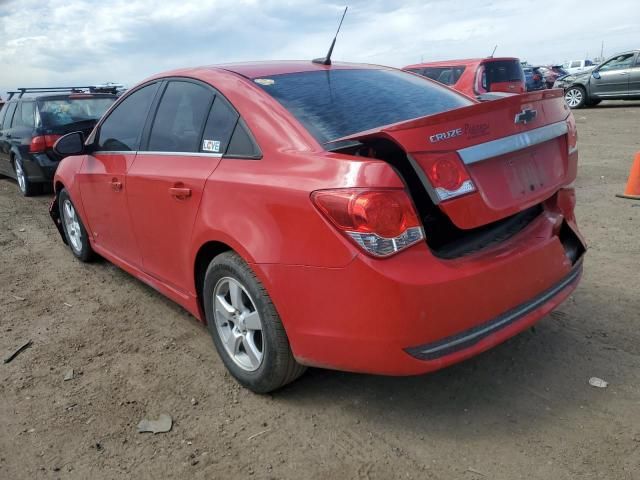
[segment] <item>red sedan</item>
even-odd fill
[[[535,323],[565,299],[579,282],[584,244],[575,224],[573,183],[577,166],[576,127],[560,91],[544,91],[479,103],[427,79],[392,68],[353,64],[321,65],[309,62],[266,62],[178,70],[150,78],[121,96],[86,139],[78,131],[57,141],[57,152],[68,156],[57,169],[51,214],[74,255],[84,262],[99,254],[177,302],[207,325],[222,360],[238,382],[257,392],[271,391],[297,378],[309,366],[392,375],[412,375],[436,370],[487,350]]]
[[[432,79],[474,98],[477,97],[481,98],[486,94],[499,92],[517,94],[526,92],[525,77],[519,59],[511,57],[502,57],[498,58],[488,57],[489,58],[454,60],[422,63],[404,67],[404,70],[410,71]]]

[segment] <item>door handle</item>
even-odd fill
[[[169,189],[169,194],[173,197],[180,200],[183,200],[187,198],[191,197],[192,191],[190,188],[182,187],[172,187],[170,188]]]
[[[110,183],[111,183],[112,190],[115,192],[119,192],[122,190],[123,186],[122,182],[117,179],[118,178],[113,178]]]

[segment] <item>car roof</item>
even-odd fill
[[[391,69],[393,68],[377,65],[356,63],[340,62],[334,62],[330,65],[317,64],[309,60],[291,60],[287,61],[263,61],[236,63],[220,64],[171,71],[162,73],[154,76],[154,78],[166,77],[173,75],[189,76],[191,75],[197,77],[205,71],[218,71],[222,70],[234,73],[250,79],[283,74],[331,70],[354,69]]]
[[[519,61],[519,59],[515,57],[487,57],[483,58],[458,59],[430,62],[425,62],[406,66],[402,69],[427,67],[450,66],[467,66],[481,63],[485,62],[500,61]]]

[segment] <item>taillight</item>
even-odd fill
[[[55,143],[62,135],[40,135],[32,138],[29,149],[29,153],[43,153],[48,149],[53,147]]]
[[[312,193],[311,198],[314,204],[320,211],[334,226],[366,252],[377,257],[387,257],[403,250],[425,238],[423,229],[409,197],[404,190],[392,189],[353,189],[320,190]]]
[[[443,154],[430,154],[416,155],[416,159],[426,173],[431,184],[439,200],[443,201],[473,192],[477,189],[462,162],[456,153],[452,152]]]

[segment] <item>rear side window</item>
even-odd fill
[[[16,109],[16,107],[17,103],[10,103],[7,108],[6,111],[6,115],[3,122],[3,129],[7,129],[11,127],[12,118]]]
[[[576,68],[581,67],[581,61],[575,61],[571,62],[570,68]]]
[[[100,128],[98,146],[98,150],[105,151],[138,151],[143,128],[152,102],[158,88],[158,82],[135,91],[129,95],[113,110],[102,124]]]
[[[215,100],[207,119],[201,146],[201,151],[221,154],[225,153],[239,117],[238,113],[234,110],[222,96],[218,95]]]
[[[209,107],[214,98],[214,93],[208,88],[191,82],[177,81],[172,81],[168,85],[161,99],[150,134],[148,150],[152,151],[175,152],[199,152],[202,131]]]
[[[424,71],[423,75],[445,85],[454,85],[460,78],[466,67],[426,67]]]
[[[17,108],[13,120],[12,127],[29,127],[33,128],[35,126],[34,105],[36,105],[32,102],[22,102]]]
[[[443,87],[403,71],[380,69],[332,69],[328,70],[275,75],[268,78],[254,79],[255,83],[276,99],[303,124],[308,131],[322,144],[353,134],[378,127],[434,114],[473,104],[467,98]]]
[[[4,129],[3,128],[4,119],[6,115],[8,108],[9,108],[9,104],[5,103],[0,110],[0,130]]]
[[[252,158],[254,159],[261,158],[261,153],[249,131],[242,119],[239,119],[229,142],[229,145],[226,153],[226,157],[247,158]]]

